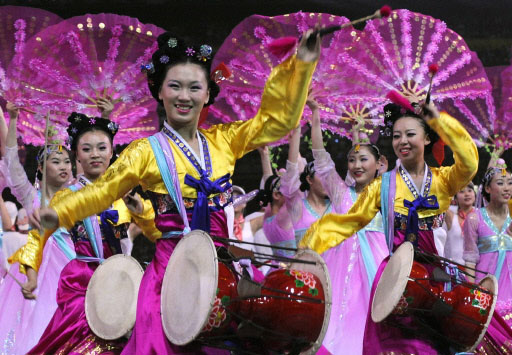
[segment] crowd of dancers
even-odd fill
[[[408,11],[383,7],[372,16],[351,22],[337,15],[298,13],[270,18],[253,15],[235,28],[216,54],[208,44],[195,45],[153,26],[119,15],[87,15],[62,21],[42,12],[23,19],[18,8],[4,7],[14,49],[6,70],[1,67],[0,84],[6,109],[0,118],[0,189],[8,188],[25,210],[30,226],[10,255],[0,282],[0,354],[506,354],[512,352],[512,247],[510,207],[512,173],[501,156],[511,142],[506,122],[512,121],[512,69],[502,71],[503,103],[497,113],[491,84],[475,53],[440,20]],[[263,173],[260,190],[248,193],[231,182],[237,160],[258,149]],[[135,238],[148,238],[157,247],[151,261],[135,282],[117,261],[131,254]],[[348,172],[344,178],[339,173],[323,136],[325,131],[352,141],[348,152],[343,152]],[[36,184],[30,182],[19,156],[18,136],[22,142],[38,144]],[[472,184],[479,165],[478,146],[492,152],[479,188]],[[288,145],[286,165],[274,170],[271,160],[270,145]],[[15,228],[5,202],[0,198],[2,258],[8,242],[3,240],[2,232]],[[309,124],[312,162],[299,154],[301,137]],[[106,328],[121,327],[120,335],[111,336],[96,325],[103,312],[113,320]],[[129,311],[108,312],[133,298],[133,321],[125,323]],[[243,216],[248,201],[255,199],[262,208],[249,216]],[[92,291],[101,271],[110,273],[104,281],[108,285]],[[443,165],[446,145],[453,154],[453,165]],[[364,31],[353,29],[352,23],[367,21]],[[116,158],[115,144],[128,144]],[[29,224],[18,214],[19,231]],[[131,295],[121,285],[132,282]]]

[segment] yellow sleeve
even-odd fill
[[[86,186],[78,191],[67,194],[59,198],[54,198],[50,206],[57,212],[59,219],[59,225],[69,230],[77,221],[80,221],[91,215],[99,213],[107,209],[117,200],[121,198],[134,187],[138,185],[142,181],[151,183],[154,177],[149,175],[146,180],[147,172],[146,168],[147,166],[148,155],[152,153],[151,148],[147,139],[141,139],[133,142],[124,150],[118,158],[107,170],[101,177],[92,184]]]
[[[236,159],[240,158],[247,153],[259,147],[278,140],[284,136],[290,131],[297,126],[302,115],[313,73],[317,62],[304,62],[293,56],[274,68],[266,82],[259,110],[255,117],[244,122],[240,121],[229,124],[217,126],[223,133]]]
[[[161,237],[162,233],[156,228],[154,220],[155,216],[154,210],[150,200],[146,200],[142,199],[144,208],[143,212],[139,215],[135,213],[131,212],[131,215],[136,224],[141,228],[143,233],[145,237],[154,242]]]
[[[455,162],[452,166],[440,168],[440,176],[444,181],[444,186],[447,186],[447,192],[448,196],[453,196],[471,181],[478,169],[478,152],[475,144],[469,134],[459,121],[442,111],[439,118],[428,121],[430,126],[450,148],[453,152]]]
[[[336,246],[366,226],[374,217],[380,209],[381,177],[378,177],[371,182],[362,192],[356,201],[347,213],[343,215],[337,214],[330,214],[326,215],[311,225],[298,246],[312,249],[320,254],[331,248]]]
[[[41,237],[38,230],[34,229],[29,231],[26,244],[15,252],[7,261],[12,264],[18,262],[20,266],[20,272],[26,274],[26,265],[32,268],[36,271],[38,271],[42,261],[43,252],[44,246],[46,242],[51,234],[48,230],[42,238]]]

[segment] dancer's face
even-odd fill
[[[374,155],[370,152],[371,148],[363,145],[357,152],[353,148],[350,152],[348,156],[348,169],[352,176],[355,180],[358,186],[363,188],[371,182],[376,175],[376,172],[378,168],[378,162]]]
[[[92,181],[97,179],[105,172],[109,165],[113,154],[112,144],[108,135],[104,132],[100,130],[86,132],[80,136],[77,145],[77,157],[83,169],[85,177]]]
[[[463,209],[467,209],[474,205],[476,197],[475,191],[470,187],[466,186],[456,194],[456,198],[459,208]]]
[[[69,181],[72,175],[72,167],[68,152],[65,150],[60,151],[52,152],[47,159],[46,170],[46,177],[48,185],[57,186],[62,186]]]
[[[325,197],[327,194],[321,180],[317,175],[318,174],[314,174],[313,177],[309,176],[306,177],[307,182],[309,183],[310,187],[309,192],[319,197]]]
[[[424,159],[424,153],[425,147],[430,143],[430,139],[425,133],[424,128],[418,120],[418,118],[404,116],[396,121],[393,126],[393,136],[392,143],[395,154],[404,164],[417,162]]]
[[[209,92],[208,83],[205,70],[200,65],[193,63],[185,63],[175,65],[168,69],[167,73],[159,92],[159,97],[162,101],[166,112],[167,120],[170,126],[176,129],[193,125],[197,126],[199,120],[200,112],[209,99]]]
[[[490,195],[490,201],[494,203],[503,204],[507,204],[511,196],[512,192],[512,177],[508,170],[504,176],[499,171],[493,176],[491,181],[485,188],[486,192]]]

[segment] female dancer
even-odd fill
[[[388,104],[384,110],[386,121],[393,122],[392,143],[395,153],[400,160],[400,165],[390,172],[373,180],[363,191],[346,215],[330,214],[313,224],[303,240],[301,247],[309,247],[321,253],[341,243],[369,223],[381,209],[387,241],[390,252],[407,240],[414,242],[419,249],[437,255],[432,230],[442,225],[441,215],[449,206],[451,197],[471,180],[477,169],[478,157],[476,147],[469,135],[459,122],[445,113],[439,113],[433,104],[424,105],[420,114],[404,110],[393,104]],[[375,324],[368,316],[363,347],[363,354],[375,354],[391,352],[405,353],[438,354],[432,339],[423,338],[417,333],[410,335],[400,329],[383,323]],[[439,134],[443,140],[454,152],[455,164],[449,167],[431,168],[426,165],[424,158],[425,149],[435,142],[435,133]],[[382,264],[377,273],[374,286],[378,280],[383,269]],[[420,207],[412,208],[420,202]]]
[[[127,229],[132,217],[148,234],[154,230],[152,209],[144,208],[138,196],[128,196],[123,200],[112,201],[114,205],[105,207],[99,216],[94,215],[67,226],[73,242],[76,258],[67,263],[60,275],[57,292],[57,309],[37,344],[28,353],[33,354],[120,353],[125,341],[105,341],[95,336],[89,327],[85,315],[85,294],[90,278],[102,259],[121,252],[120,238],[127,237]],[[71,148],[75,153],[84,170],[84,174],[77,177],[77,182],[69,188],[56,193],[50,204],[56,203],[100,178],[108,167],[113,154],[113,138],[118,128],[116,124],[105,118],[91,117],[81,114],[74,113],[67,119],[70,123],[68,130]],[[40,239],[36,231],[32,229],[27,244],[14,255],[12,260],[20,263],[27,273],[28,281],[23,287],[22,292],[26,298],[34,298],[33,292],[37,285],[37,272],[41,264],[43,249],[48,239],[47,235]],[[99,226],[98,216],[102,218]]]
[[[44,250],[45,259],[40,268],[38,279],[41,286],[37,294],[37,301],[27,302],[19,291],[19,287],[11,277],[5,280],[0,289],[0,302],[6,304],[0,306],[4,311],[0,315],[0,342],[5,345],[4,350],[10,354],[26,354],[29,349],[37,343],[57,307],[56,297],[57,285],[61,270],[75,255],[69,235],[65,230],[59,229],[49,239]],[[17,121],[19,110],[11,102],[7,106],[10,118],[5,157],[6,171],[9,177],[11,191],[24,208],[30,212],[35,208],[39,207],[42,196],[41,191],[36,189],[29,181],[18,157],[17,134]],[[68,151],[59,144],[48,145],[46,160],[46,173],[47,177],[46,194],[50,200],[57,191],[65,187],[72,177],[70,157]],[[43,167],[44,152],[42,148],[37,156],[38,169],[37,177],[40,181]],[[9,268],[14,277],[19,280],[24,280],[25,276],[18,270],[20,265],[16,264]]]
[[[323,342],[324,347],[333,354],[361,354],[363,346],[363,337],[370,296],[371,287],[378,265],[388,254],[384,233],[381,214],[377,213],[375,217],[364,229],[360,230],[354,238],[350,238],[347,242],[329,250],[322,254],[329,271],[333,292],[331,315],[328,329]],[[314,99],[310,98],[308,104],[312,111],[312,145],[316,175],[321,182],[332,204],[335,213],[343,214],[347,212],[363,189],[377,176],[380,165],[380,156],[379,149],[367,140],[361,139],[360,124],[356,124],[353,128],[353,145],[348,154],[348,170],[346,182],[339,176],[329,153],[324,149],[322,135],[318,105]]]
[[[512,177],[510,171],[505,168],[503,160],[499,159],[497,165],[488,169],[482,182],[483,188],[482,194],[489,204],[469,213],[463,228],[464,242],[464,251],[463,256],[467,266],[481,271],[495,275],[499,285],[498,300],[496,310],[512,328],[512,275],[511,271],[512,261],[512,238],[507,231],[512,221],[510,216],[508,203],[512,194]],[[480,281],[486,274],[476,273],[476,282]]]
[[[290,58],[274,69],[267,82],[258,114],[251,120],[216,126],[206,130],[198,129],[199,114],[205,105],[212,103],[218,91],[216,84],[209,78],[211,47],[204,45],[198,47],[188,45],[166,33],[158,38],[159,48],[153,55],[151,64],[147,66],[149,87],[155,99],[164,104],[167,119],[161,132],[148,139],[140,139],[129,145],[105,174],[93,184],[54,203],[51,209],[43,210],[41,217],[46,227],[51,228],[61,225],[68,227],[88,215],[101,210],[139,184],[147,191],[156,212],[155,225],[163,234],[157,242],[156,253],[152,262],[146,270],[139,291],[137,318],[133,333],[125,350],[125,354],[179,353],[187,350],[173,345],[167,340],[162,327],[160,315],[160,292],[166,265],[181,235],[190,228],[204,230],[215,236],[228,237],[226,217],[222,208],[230,199],[230,176],[233,172],[236,160],[257,147],[276,140],[283,136],[296,125],[301,116],[311,78],[320,50],[318,37],[309,46],[304,39],[299,46],[297,55]]]
[[[458,192],[455,196],[455,200],[457,203],[457,208],[455,211],[450,208],[446,212],[445,220],[443,226],[447,233],[447,237],[444,252],[444,256],[460,264],[464,264],[463,253],[464,238],[463,237],[463,228],[469,214],[474,211],[474,207],[476,196],[473,183],[469,183],[468,185]]]

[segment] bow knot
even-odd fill
[[[210,180],[205,172],[203,171],[199,180],[187,174],[185,177],[185,184],[197,190],[197,199],[193,209],[192,219],[190,227],[192,230],[199,229],[210,233],[210,221],[208,203],[208,196],[212,194],[220,193],[224,192],[232,186],[229,182],[230,177],[229,173],[214,181]]]
[[[404,206],[409,208],[408,213],[406,231],[406,235],[407,237],[411,236],[410,240],[416,247],[418,241],[417,234],[419,230],[418,221],[419,218],[418,213],[419,210],[428,209],[438,209],[439,207],[436,195],[426,196],[420,196],[413,201],[404,200]],[[413,239],[411,235],[414,235]]]

